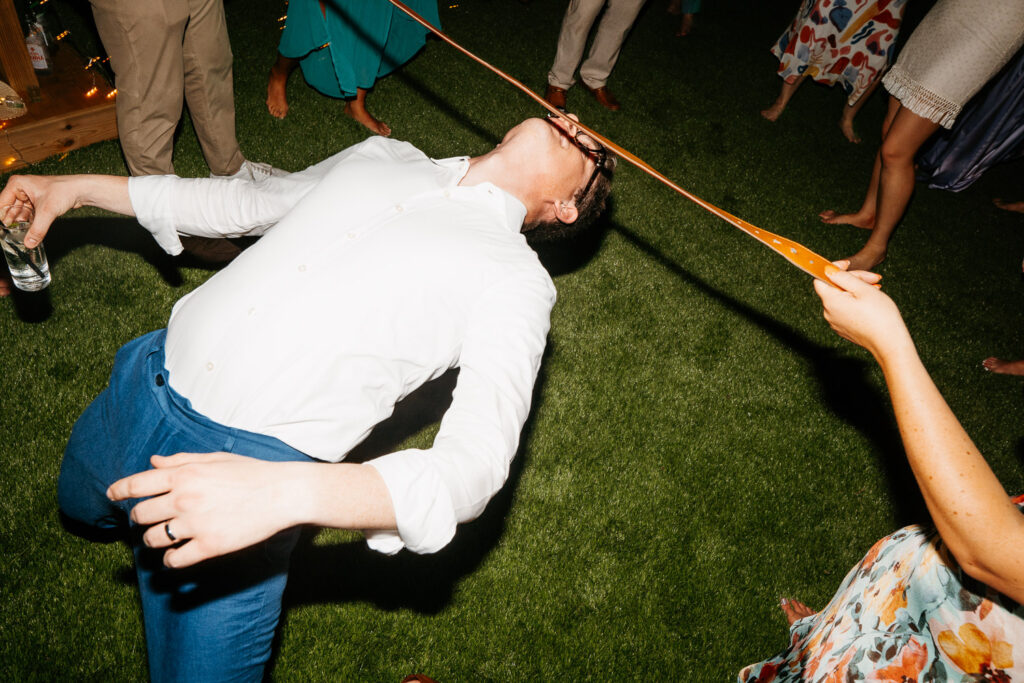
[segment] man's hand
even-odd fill
[[[896,305],[877,285],[882,276],[866,271],[845,272],[849,265],[848,261],[837,261],[827,272],[834,286],[816,280],[813,285],[824,306],[824,318],[839,335],[870,351],[879,360],[898,346],[912,341]]]
[[[130,199],[127,177],[92,175],[46,176],[15,176],[10,178],[0,194],[0,218],[5,224],[18,220],[25,220],[33,214],[30,227],[24,242],[26,247],[31,248],[38,246],[56,218],[72,209],[84,206],[93,206],[129,216],[135,216]]]
[[[0,219],[6,225],[19,221],[31,221],[30,228],[25,238],[25,246],[29,248],[35,247],[42,241],[54,219],[80,205],[74,180],[75,176],[23,176],[15,175],[10,178],[0,194]]]
[[[248,547],[300,522],[297,516],[298,499],[293,496],[297,489],[285,475],[287,468],[304,465],[300,463],[274,463],[228,453],[181,453],[171,456],[153,456],[150,461],[154,468],[119,480],[109,487],[107,494],[111,501],[147,497],[132,508],[131,518],[135,523],[149,527],[142,536],[146,545],[155,548],[169,548],[164,555],[164,564],[173,568],[183,567]],[[167,536],[168,526],[174,538]]]

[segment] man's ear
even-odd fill
[[[558,221],[564,224],[570,224],[575,222],[578,217],[578,211],[575,202],[555,201],[555,216]]]

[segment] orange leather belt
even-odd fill
[[[705,201],[682,188],[638,157],[581,122],[572,121],[565,113],[554,107],[520,82],[467,50],[433,26],[405,4],[397,0],[388,1],[445,42],[510,83],[551,113],[572,123],[624,159],[706,210],[738,228],[777,253],[798,268],[819,279],[831,284],[824,271],[825,266],[831,264],[828,260],[794,241],[755,226]]]

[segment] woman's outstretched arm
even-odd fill
[[[937,529],[962,568],[972,576],[1019,602],[1024,601],[1024,514],[1020,513],[938,390],[918,356],[914,343],[894,302],[873,285],[879,276],[866,272],[850,273],[838,269],[830,276],[836,288],[817,280],[813,285],[824,305],[824,317],[839,335],[869,350],[881,367],[888,386],[907,457]]]

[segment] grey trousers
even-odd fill
[[[90,0],[99,35],[110,58],[117,88],[116,113],[120,141],[131,175],[172,174],[173,135],[186,101],[205,158],[212,173],[224,176],[238,171],[244,159],[236,139],[232,57],[222,0]]]
[[[570,0],[561,28],[555,59],[548,76],[548,84],[565,89],[570,88],[575,82],[574,73],[581,60],[587,38],[595,21],[602,8],[606,7],[586,60],[579,69],[580,78],[590,89],[605,86],[618,58],[622,43],[646,0]]]

